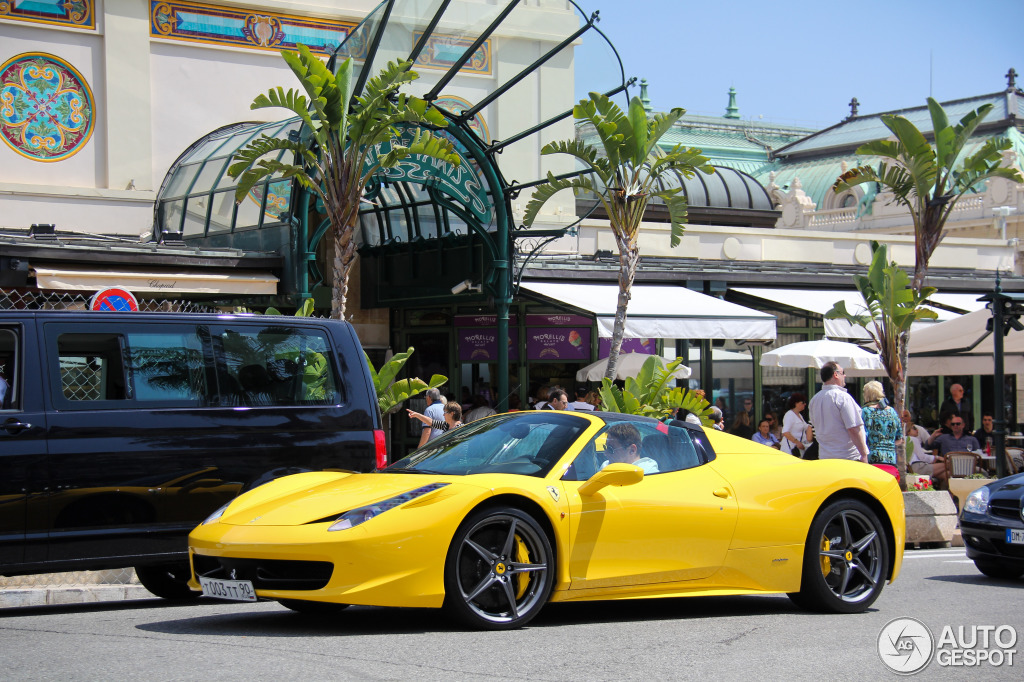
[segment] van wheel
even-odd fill
[[[329,602],[310,601],[306,600],[282,599],[278,600],[281,605],[296,612],[305,614],[322,615],[330,614],[338,612],[348,608],[349,604]]]
[[[201,593],[190,590],[187,583],[191,575],[190,565],[186,563],[135,567],[136,574],[141,584],[154,595],[168,600],[184,602],[197,600]]]
[[[859,613],[868,608],[879,596],[884,586],[888,565],[888,548],[884,528],[874,512],[863,503],[849,498],[832,503],[818,513],[811,525],[804,552],[802,580],[800,592],[788,595],[797,605],[813,611],[837,613]]]

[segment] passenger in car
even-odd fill
[[[641,437],[637,428],[630,423],[618,423],[611,426],[607,432],[604,452],[608,455],[609,459],[603,462],[600,468],[602,469],[612,462],[632,464],[641,468],[645,474],[659,473],[658,463],[649,457],[641,457]]]

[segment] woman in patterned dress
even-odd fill
[[[882,384],[876,380],[866,383],[863,389],[863,399],[862,416],[864,423],[869,454],[869,463],[896,465],[896,445],[898,441],[902,443],[902,428],[900,419],[896,412],[885,400]]]

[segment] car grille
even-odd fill
[[[194,554],[192,558],[196,576],[230,580],[247,580],[252,582],[255,589],[278,590],[315,590],[324,588],[329,581],[333,570],[333,564],[329,562],[258,559],[242,559],[215,557]]]
[[[1021,501],[1012,499],[995,499],[990,502],[989,512],[993,516],[1004,518],[1021,520]]]

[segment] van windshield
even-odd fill
[[[465,475],[487,473],[507,473],[540,477],[545,476],[579,438],[592,422],[580,416],[554,410],[500,415],[481,420],[450,431],[388,467],[384,472]]]

